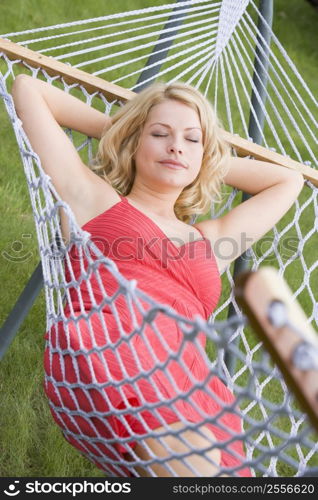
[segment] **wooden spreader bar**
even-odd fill
[[[280,277],[277,270],[271,267],[264,267],[256,271],[243,273],[236,278],[234,292],[238,303],[247,317],[253,329],[257,333],[281,371],[290,390],[294,393],[318,432],[318,335],[310,324],[298,302],[292,298],[292,294],[284,279]],[[302,359],[302,365],[297,364],[296,353],[300,353],[300,348],[305,346],[310,355]]]

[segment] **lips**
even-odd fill
[[[188,167],[182,163],[172,159],[163,159],[165,160],[161,160],[159,163],[174,169],[185,169]]]

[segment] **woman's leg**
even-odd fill
[[[134,450],[135,454],[143,461],[150,460],[154,460],[154,457],[163,458],[168,457],[164,462],[168,467],[162,464],[156,464],[148,465],[147,470],[141,466],[134,467],[135,471],[141,476],[148,476],[167,477],[171,476],[184,477],[190,476],[205,477],[210,477],[216,475],[219,470],[218,466],[220,462],[220,451],[217,449],[210,450],[211,446],[216,440],[215,436],[208,428],[201,426],[197,431],[193,430],[185,430],[179,433],[179,437],[172,434],[159,439],[153,438],[144,439],[144,444],[138,443]],[[168,459],[173,454],[186,454],[193,451],[193,453],[182,459]],[[184,423],[178,422],[168,426],[173,430],[184,429]],[[168,432],[165,427],[159,427],[155,432],[159,434]],[[201,454],[197,453],[193,450],[200,451],[205,449],[209,450]],[[193,471],[188,467],[192,466]],[[149,469],[154,473],[152,475]]]

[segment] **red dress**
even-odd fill
[[[80,258],[74,245],[65,264],[66,282],[79,278],[77,288],[69,288],[69,299],[64,311],[68,321],[55,324],[46,335],[45,364],[45,389],[54,419],[61,428],[66,439],[99,467],[113,475],[130,475],[129,469],[122,464],[124,455],[136,443],[136,435],[146,437],[148,431],[182,420],[187,425],[200,423],[208,426],[220,442],[230,440],[225,450],[221,450],[221,462],[222,467],[237,468],[234,475],[251,476],[250,470],[242,465],[245,455],[242,441],[236,436],[242,433],[241,418],[235,413],[222,411],[222,402],[235,405],[235,398],[219,378],[210,373],[209,361],[205,353],[205,337],[202,332],[196,335],[195,341],[184,340],[184,334],[174,319],[158,311],[152,323],[144,322],[143,329],[132,334],[134,327],[142,325],[142,315],[134,305],[135,318],[133,322],[125,297],[117,282],[104,265],[84,279],[80,279],[87,265],[87,258]],[[89,232],[94,243],[104,254],[115,262],[121,274],[128,280],[136,280],[139,288],[159,303],[170,306],[179,314],[190,319],[197,315],[207,319],[217,304],[221,288],[221,280],[209,241],[204,238],[178,246],[164,234],[157,224],[136,208],[122,196],[119,202],[84,225],[83,229]],[[88,321],[80,312],[91,311],[93,303],[102,304],[100,313],[94,312]],[[108,297],[113,297],[113,306],[105,302],[105,290]],[[120,319],[122,329],[115,318],[117,313]]]

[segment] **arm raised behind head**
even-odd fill
[[[52,182],[62,199],[70,205],[79,223],[82,224],[86,222],[89,214],[97,212],[100,200],[104,198],[108,199],[110,204],[115,203],[119,197],[112,187],[88,168],[82,161],[75,147],[61,127],[71,128],[92,137],[100,138],[103,131],[111,125],[111,119],[78,99],[47,83],[25,75],[19,75],[13,85],[12,93],[17,113],[34,151],[38,154],[43,169],[51,178]]]
[[[45,102],[55,120],[60,126],[76,130],[90,137],[100,139],[104,130],[110,127],[111,123],[111,118],[88,105],[79,99],[65,92],[50,84],[23,74],[19,74],[16,78],[13,85],[12,92],[17,113],[21,117],[26,116],[30,107],[27,99],[33,91],[33,100],[35,97],[35,93]]]
[[[285,183],[296,183],[302,187],[304,182],[303,175],[295,170],[263,161],[232,157],[230,161],[229,169],[224,179],[225,184],[243,191],[251,195],[255,195],[278,184]]]
[[[253,195],[250,199],[240,204],[218,219],[203,221],[195,224],[211,242],[219,268],[221,272],[233,261],[264,236],[284,215],[296,200],[304,184],[303,176],[299,172],[284,167],[261,161],[241,158],[231,158],[228,172],[224,180],[226,184]]]

